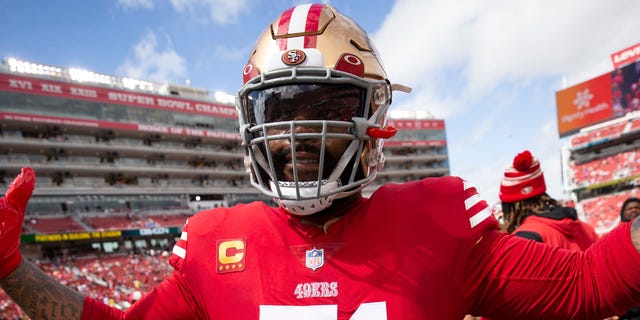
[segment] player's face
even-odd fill
[[[295,145],[295,153],[292,150],[293,147],[290,140],[277,140],[271,141],[269,145],[274,155],[274,164],[281,180],[286,181],[294,181],[294,174],[293,155],[295,154],[297,167],[298,181],[314,181],[318,179],[318,175],[321,163],[321,141],[309,139],[299,139]],[[329,175],[348,146],[347,140],[341,139],[327,139],[325,147],[323,177],[324,179]],[[317,128],[310,128],[296,127],[296,132],[317,132]]]
[[[269,123],[285,121],[293,121],[293,128],[289,126],[268,129],[267,134],[271,136],[284,134],[288,135],[293,130],[295,134],[295,144],[290,138],[271,140],[269,146],[273,155],[274,165],[279,176],[278,178],[285,181],[294,181],[294,166],[293,157],[295,156],[297,168],[298,181],[317,181],[320,165],[324,165],[322,178],[326,178],[330,174],[345,151],[351,140],[334,137],[326,139],[324,150],[324,162],[321,158],[322,144],[321,134],[324,128],[319,122],[312,124],[299,122],[307,120],[330,120],[348,122],[355,116],[361,102],[361,90],[354,87],[319,86],[293,95],[292,99],[280,99],[277,103],[273,103],[265,111],[265,122]],[[347,133],[348,126],[327,125],[326,133],[330,135],[336,133]],[[304,134],[312,134],[307,139]]]

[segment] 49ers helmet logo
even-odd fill
[[[291,66],[298,65],[305,61],[306,57],[306,54],[301,50],[296,49],[292,49],[285,52],[284,52],[281,58],[282,62],[287,65]]]

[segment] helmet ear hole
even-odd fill
[[[382,171],[384,167],[385,162],[385,158],[383,153],[380,153],[380,156],[377,163],[377,171]]]
[[[374,150],[371,150],[367,153],[366,158],[366,166],[369,167],[377,167],[379,163],[379,158],[380,158]]]

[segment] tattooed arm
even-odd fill
[[[26,313],[33,319],[81,319],[84,297],[78,292],[61,284],[25,259],[23,259],[19,267],[6,277],[0,281],[0,285],[5,291],[22,309]]]
[[[35,186],[35,172],[29,167],[23,167],[20,174],[11,182],[4,196],[0,197],[0,287],[33,319],[123,319],[123,312],[93,299],[85,298],[79,293],[63,285],[23,258],[20,251],[20,237],[26,208]]]
[[[81,294],[59,283],[22,257],[19,248],[21,230],[27,203],[33,191],[35,184],[35,173],[30,167],[23,167],[21,172],[10,184],[4,196],[0,198],[0,285],[9,296],[33,319],[80,319],[83,307],[84,298]]]

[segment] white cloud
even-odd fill
[[[504,82],[515,82],[533,78],[566,76],[569,84],[575,84],[608,71],[612,68],[609,59],[609,54],[637,42],[637,30],[640,26],[637,14],[640,10],[640,1],[615,0],[609,1],[587,0],[558,1],[550,0],[525,0],[521,1],[499,0],[463,1],[431,0],[398,0],[373,38],[382,55],[392,81],[404,82],[418,91],[426,89],[436,95],[427,101],[440,101],[443,94],[451,94],[451,89],[445,89],[440,93],[434,91],[430,84],[451,81],[456,83],[455,89],[458,96],[468,99],[487,94]],[[453,103],[455,110],[448,110],[447,114],[454,115],[465,110],[469,104]]]
[[[525,149],[530,149],[541,159],[550,195],[559,198],[567,197],[562,191],[560,158],[562,141],[558,137],[556,119],[555,91],[562,89],[563,78],[568,86],[584,81],[612,70],[611,54],[638,42],[640,1],[616,0],[561,0],[477,0],[459,1],[437,0],[397,0],[378,30],[370,34],[384,61],[390,80],[411,86],[414,90],[410,95],[394,94],[394,109],[404,110],[423,109],[445,119],[452,174],[461,176],[477,186],[483,196],[491,201],[497,200],[499,182],[505,167],[509,165],[515,155]]]
[[[160,48],[155,33],[149,32],[133,47],[133,57],[126,59],[124,63],[118,67],[118,72],[134,78],[162,82],[179,83],[181,79],[185,77],[186,72],[185,59],[178,54],[173,48],[170,40],[167,38],[167,45],[165,49]]]
[[[235,0],[231,1],[225,0],[171,0],[171,3],[175,10],[181,13],[186,13],[197,22],[204,23],[212,22],[219,25],[229,24],[237,21],[239,15],[249,10],[248,0]]]

